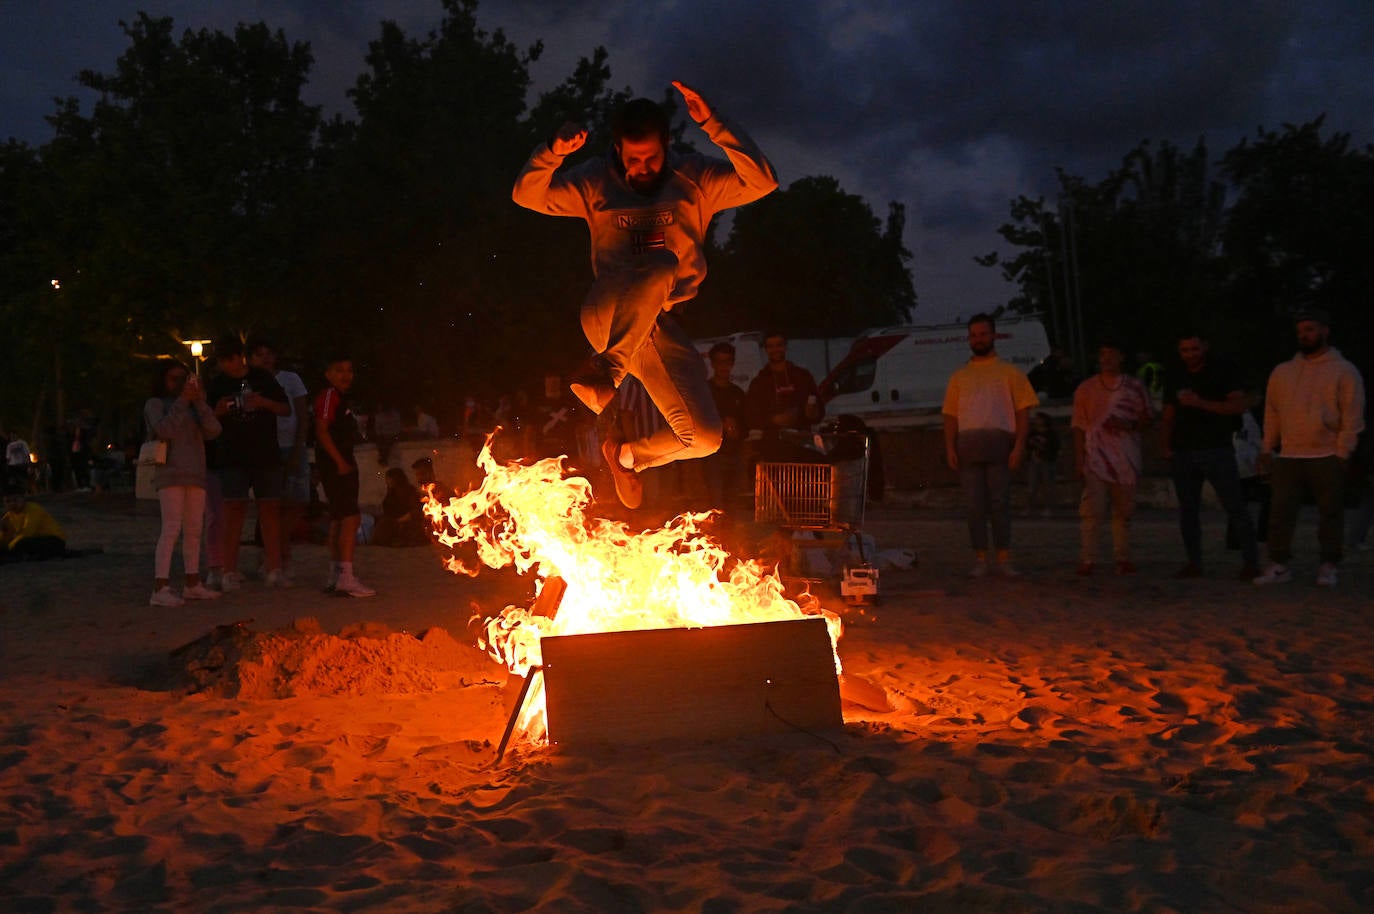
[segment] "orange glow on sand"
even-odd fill
[[[565,475],[564,458],[547,458],[530,465],[500,464],[492,457],[490,438],[476,460],[484,475],[480,486],[443,504],[430,496],[425,506],[439,542],[452,552],[444,561],[450,571],[475,577],[483,565],[494,569],[512,567],[521,575],[534,575],[536,597],[550,576],[560,577],[568,586],[554,619],[531,612],[530,607],[510,605],[487,622],[478,644],[515,675],[524,675],[541,664],[540,639],[545,636],[646,629],[688,628],[796,619],[819,614],[826,619],[833,645],[843,632],[840,617],[811,599],[805,608],[787,597],[776,572],[751,559],[736,559],[701,528],[710,513],[681,514],[657,529],[635,533],[623,522],[587,516],[592,484],[583,477]],[[518,726],[536,742],[546,737],[542,683],[535,682]]]

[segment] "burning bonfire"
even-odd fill
[[[841,619],[811,599],[805,608],[787,597],[776,573],[751,559],[736,559],[702,529],[709,513],[684,513],[658,529],[634,533],[622,522],[587,516],[592,486],[584,477],[566,475],[562,458],[547,458],[530,465],[500,464],[492,457],[490,438],[477,459],[484,476],[480,486],[443,504],[431,496],[425,506],[439,542],[450,550],[445,565],[453,572],[475,577],[483,566],[495,569],[512,567],[521,575],[534,575],[536,601],[529,607],[510,605],[486,623],[479,645],[516,676],[528,676],[542,665],[540,642],[543,637],[654,629],[699,628],[824,616],[833,648],[841,635]],[[542,688],[534,685],[517,724],[531,740],[543,741],[548,733]],[[566,586],[551,613],[539,598],[555,577]],[[835,653],[836,675],[841,663]]]

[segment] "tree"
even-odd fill
[[[794,336],[834,337],[853,334],[864,328],[907,321],[917,301],[907,263],[911,255],[901,242],[906,217],[902,205],[891,203],[885,226],[861,197],[844,192],[833,177],[806,177],[736,212],[728,239],[716,256],[699,304],[693,303],[686,318],[697,335],[719,334],[746,328],[775,328]]]
[[[1367,372],[1374,369],[1374,318],[1367,305],[1374,278],[1374,146],[1352,148],[1348,133],[1321,137],[1322,117],[1311,122],[1274,131],[1261,129],[1254,140],[1244,140],[1223,157],[1222,167],[1237,191],[1225,225],[1224,244],[1232,310],[1257,317],[1246,326],[1255,349],[1273,361],[1291,354],[1293,343],[1287,314],[1299,304],[1315,304],[1332,313],[1335,339]]]
[[[1225,199],[1224,186],[1212,178],[1206,144],[1200,139],[1189,153],[1165,142],[1156,149],[1146,141],[1124,156],[1122,165],[1096,184],[1058,170],[1060,190],[1053,209],[1041,198],[1018,197],[1011,205],[1012,222],[1003,225],[998,233],[1020,251],[1005,262],[995,254],[979,259],[980,264],[1001,267],[1003,275],[1020,289],[1008,306],[1016,312],[1047,314],[1051,339],[1071,351],[1084,369],[1094,340],[1108,331],[1136,346],[1158,352],[1171,348],[1176,329],[1201,321],[1222,326],[1225,314],[1217,305],[1224,299],[1219,254]]]

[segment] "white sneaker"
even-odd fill
[[[1253,584],[1261,586],[1275,584],[1288,583],[1292,581],[1292,572],[1287,566],[1276,564],[1271,564],[1264,573],[1253,579]]]
[[[184,600],[173,592],[169,585],[155,590],[152,595],[149,601],[149,605],[163,607],[179,607],[184,605]]]
[[[1323,563],[1319,568],[1316,580],[1317,587],[1335,587],[1338,581],[1337,566],[1332,563]]]
[[[996,573],[1000,576],[1006,578],[1015,578],[1020,577],[1020,572],[1009,562],[1000,562],[995,565]]]
[[[203,586],[207,589],[214,591],[219,591],[222,583],[222,572],[219,570],[211,569],[203,576]]]
[[[338,571],[331,569],[326,578],[323,587],[324,593],[332,593],[336,591],[339,578]]]
[[[375,595],[376,591],[366,585],[354,576],[350,575],[341,575],[335,586],[335,592],[354,597],[370,597]]]
[[[294,583],[286,573],[281,569],[275,569],[267,573],[266,581],[266,585],[270,588],[286,589],[294,587]]]
[[[968,573],[968,578],[976,579],[986,577],[988,573],[988,566],[986,562],[978,561],[973,564]]]
[[[187,600],[211,600],[220,598],[222,594],[215,590],[211,589],[203,583],[198,583],[194,586],[184,587],[182,597]]]
[[[220,589],[222,593],[228,593],[240,590],[242,586],[242,578],[240,574],[236,572],[224,572],[220,582]]]

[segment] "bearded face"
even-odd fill
[[[968,341],[971,352],[977,357],[985,357],[993,352],[995,345],[995,333],[992,325],[979,321],[968,328]]]
[[[625,174],[626,181],[636,192],[646,194],[651,193],[656,189],[661,178],[666,161],[666,152],[661,138],[656,135],[639,140],[621,139],[617,145],[617,149]]]
[[[1296,334],[1299,351],[1305,354],[1313,354],[1321,351],[1326,347],[1329,337],[1329,327],[1317,321],[1306,320],[1296,323]]]

